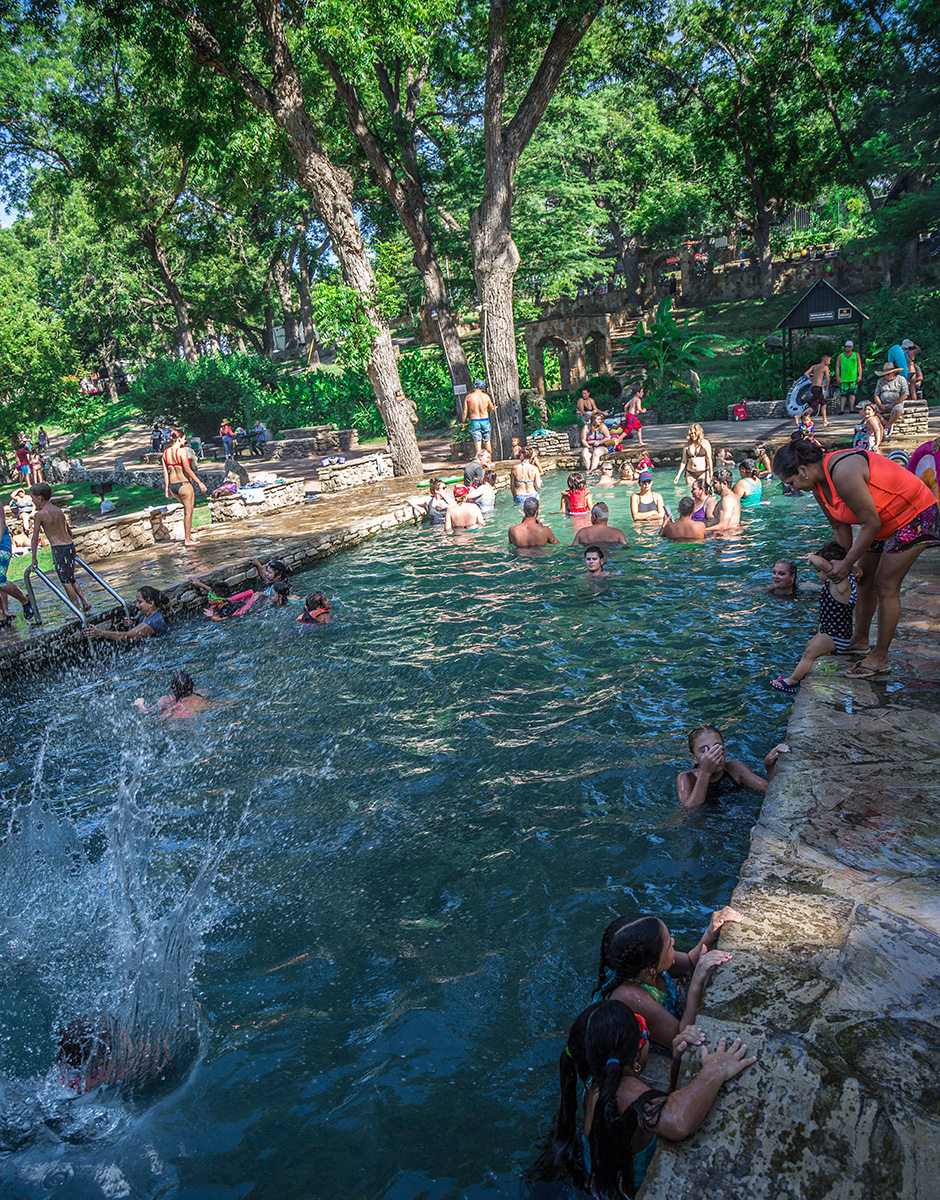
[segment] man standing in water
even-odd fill
[[[474,528],[486,524],[479,506],[466,500],[470,489],[466,486],[457,484],[453,490],[456,503],[446,510],[444,526],[446,534],[457,530]]]
[[[488,453],[491,453],[491,426],[490,415],[497,412],[490,396],[485,392],[483,380],[476,380],[474,387],[465,397],[461,414],[461,423],[465,423],[469,418],[471,438],[478,447],[482,443]]]
[[[558,540],[550,529],[538,521],[539,500],[534,497],[530,497],[523,502],[523,518],[522,522],[509,528],[508,537],[510,544],[517,547],[543,547],[549,544],[558,544]]]
[[[574,538],[572,544],[589,546],[628,545],[628,540],[621,529],[609,526],[609,506],[603,502],[598,502],[591,508],[591,526],[579,529]]]
[[[665,519],[659,535],[668,539],[680,541],[693,541],[704,540],[706,536],[705,523],[691,519],[695,505],[692,497],[683,497],[678,504],[678,518],[674,520]]]
[[[730,471],[725,469],[715,472],[713,478],[714,486],[720,497],[712,518],[707,524],[708,532],[723,532],[740,527],[741,508],[739,499],[732,490],[732,476]]]

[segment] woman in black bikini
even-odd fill
[[[768,778],[760,777],[742,762],[726,759],[726,749],[722,735],[714,726],[704,725],[691,730],[688,742],[694,765],[693,770],[683,772],[676,778],[677,797],[684,808],[695,808],[707,800],[714,800],[742,788],[766,792],[780,755],[789,751],[789,746],[784,743],[776,745],[765,757],[764,763]]]
[[[204,495],[207,489],[194,470],[192,465],[193,453],[185,443],[184,435],[181,430],[176,429],[171,432],[170,444],[163,455],[162,462],[166,497],[171,500],[174,494],[178,497],[184,508],[184,545],[195,546],[196,542],[192,535],[192,523],[195,498],[194,484],[198,484]]]

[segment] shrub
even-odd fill
[[[278,375],[276,366],[264,356],[233,354],[205,357],[192,364],[179,359],[161,358],[151,363],[137,376],[128,398],[149,419],[162,414],[202,437],[210,438],[216,435],[221,417],[226,415],[237,424],[254,420],[265,402],[277,387]]]

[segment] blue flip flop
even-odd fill
[[[781,674],[770,681],[770,685],[773,689],[789,695],[795,695],[799,689],[799,682],[795,683],[790,683]]]

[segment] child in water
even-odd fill
[[[593,505],[593,501],[590,493],[586,485],[585,477],[579,473],[568,475],[568,490],[561,493],[561,503],[559,511],[568,515],[588,515]]]
[[[600,948],[597,988],[591,998],[595,1001],[610,999],[620,1000],[646,1019],[653,1041],[664,1048],[671,1045],[676,1035],[694,1023],[706,980],[713,969],[730,960],[732,954],[716,949],[721,928],[728,922],[741,923],[744,918],[739,912],[727,906],[713,913],[708,927],[697,945],[688,953],[676,952],[674,939],[662,920],[649,914],[618,917],[604,931]],[[691,973],[692,977],[684,1006],[681,1010],[674,980]]]
[[[551,1181],[567,1175],[578,1188],[597,1198],[634,1197],[643,1182],[659,1136],[675,1142],[692,1135],[705,1118],[722,1086],[757,1061],[737,1037],[729,1046],[723,1037],[711,1053],[702,1045],[700,1073],[681,1089],[663,1092],[649,1086],[641,1077],[650,1055],[649,1034],[644,1018],[619,1001],[610,1000],[588,1007],[574,1022],[559,1060],[561,1098],[559,1110],[543,1152],[532,1171],[532,1179]],[[693,1033],[704,1041],[701,1031],[689,1026],[673,1040],[674,1076],[677,1080],[679,1057],[694,1043]],[[585,1086],[583,1118],[578,1118],[578,1079]]]
[[[248,561],[255,568],[265,585],[261,594],[269,597],[275,607],[283,607],[289,602],[291,572],[281,560],[274,559],[263,565],[259,559],[253,558]]]
[[[694,808],[708,800],[714,800],[741,788],[766,791],[775,771],[780,754],[789,752],[789,746],[782,742],[769,751],[764,760],[767,778],[760,777],[742,762],[727,759],[724,740],[720,732],[713,725],[702,725],[692,730],[687,738],[694,765],[693,770],[681,772],[676,781],[678,800],[683,807]]]
[[[297,620],[304,625],[325,625],[331,621],[330,601],[322,591],[314,591],[307,596],[303,610]]]
[[[826,655],[845,651],[851,642],[854,628],[854,612],[857,596],[857,575],[861,573],[855,569],[846,578],[834,583],[829,578],[830,570],[839,568],[847,552],[838,542],[830,541],[808,557],[821,584],[818,632],[810,639],[799,662],[789,676],[778,675],[771,682],[771,687],[787,694],[795,694],[803,677],[808,673],[817,659]]]
[[[187,718],[198,714],[210,705],[207,699],[195,691],[194,681],[188,672],[181,670],[174,673],[170,681],[170,692],[158,699],[154,705],[148,706],[142,697],[134,700],[134,706],[147,713],[156,713],[162,717]]]

